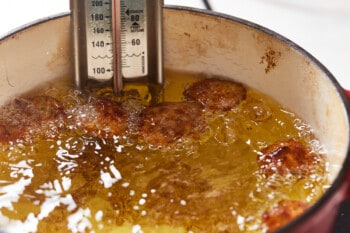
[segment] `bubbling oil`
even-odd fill
[[[36,138],[30,141],[12,143],[3,146],[0,153],[0,229],[11,232],[166,232],[263,232],[261,215],[281,200],[300,200],[312,205],[323,194],[328,183],[325,160],[321,145],[313,134],[312,129],[294,113],[284,108],[275,101],[253,89],[247,88],[247,99],[230,112],[207,112],[208,126],[200,140],[187,142],[181,141],[169,148],[155,149],[140,141],[127,139],[121,136],[116,136],[106,139],[69,131],[61,134],[56,138]],[[284,176],[274,175],[267,178],[260,173],[257,161],[258,153],[267,146],[277,141],[294,138],[309,146],[314,152],[319,154],[319,163],[306,178],[301,179],[292,175]],[[61,85],[48,85],[27,95],[40,94],[51,96],[61,101],[67,109],[73,108],[85,102],[86,95],[71,88],[68,81],[62,81]],[[183,101],[182,91],[190,84],[201,79],[200,75],[167,71],[163,97],[164,101]],[[143,106],[147,106],[151,98],[146,88],[135,84],[129,84],[126,97],[114,97],[121,101],[127,101],[128,96],[132,96],[128,109],[137,113],[141,110],[135,106],[135,99]],[[91,91],[95,95],[112,97],[112,89],[106,88]]]

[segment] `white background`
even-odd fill
[[[344,88],[350,89],[350,0],[210,0],[214,10],[245,19],[269,28],[290,39],[308,51],[329,69]],[[0,36],[5,34],[23,25],[48,16],[55,14],[69,11],[69,0],[6,0],[1,0],[2,4],[0,11]],[[204,6],[200,0],[165,0],[165,4],[193,6],[193,7],[204,8]]]

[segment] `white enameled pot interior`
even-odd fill
[[[346,157],[349,140],[349,122],[347,112],[335,80],[331,78],[326,70],[302,50],[290,42],[264,29],[260,29],[255,25],[228,17],[220,17],[199,12],[177,9],[164,9],[164,50],[165,68],[219,75],[234,79],[258,90],[276,99],[283,105],[295,112],[314,127],[317,136],[324,145],[329,155],[331,179],[335,178],[342,167]],[[71,46],[70,17],[66,16],[51,19],[33,26],[7,37],[0,42],[0,104],[3,104],[11,98],[31,89],[43,82],[69,75],[73,77]]]

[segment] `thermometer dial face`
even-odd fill
[[[129,79],[144,78],[148,83],[163,84],[162,37],[162,14],[163,0],[154,0],[150,1],[144,0],[70,0],[72,15],[72,20],[75,57],[74,55],[76,83],[78,87],[82,88],[90,82],[102,82],[113,80],[114,88],[118,93],[122,88],[123,82]]]

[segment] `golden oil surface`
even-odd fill
[[[312,204],[323,194],[327,180],[325,162],[320,154],[321,164],[306,178],[300,179],[291,175],[286,177],[276,176],[266,178],[260,173],[257,163],[257,157],[260,150],[273,143],[283,139],[294,138],[308,145],[316,152],[321,154],[322,147],[312,133],[312,129],[296,115],[265,95],[248,88],[247,99],[232,111],[224,113],[208,113],[209,126],[200,140],[189,143],[179,143],[171,148],[155,149],[141,143],[126,142],[118,138],[104,139],[70,133],[65,135],[60,135],[58,139],[35,140],[31,143],[20,143],[4,146],[0,152],[0,229],[10,232],[154,232],[262,232],[261,222],[263,213],[281,200],[299,200]],[[167,70],[163,101],[183,101],[183,89],[191,83],[200,79],[200,75],[184,74]],[[68,81],[59,86],[51,85],[40,92],[46,95],[50,95],[64,102],[65,106],[74,107],[79,101],[79,93],[69,87]],[[128,92],[134,93],[134,89],[146,103],[149,99],[147,90],[137,85],[129,85]],[[109,88],[99,91],[101,95],[112,95]]]

